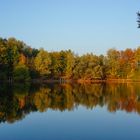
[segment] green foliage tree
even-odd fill
[[[107,65],[108,69],[107,73],[107,77],[112,78],[119,78],[121,74],[120,69],[119,61],[120,59],[120,52],[115,49],[109,49],[107,53]]]
[[[21,64],[17,65],[14,69],[13,74],[14,81],[22,81],[27,82],[31,80],[28,67],[23,64]]]
[[[69,61],[68,58],[67,54],[68,56],[70,52],[68,51],[61,51],[59,52],[51,52],[50,54],[52,62],[51,65],[51,77],[56,78],[54,79],[59,79],[61,77],[66,76],[67,71],[68,69],[67,70],[68,66],[67,68],[69,62],[67,61]]]
[[[8,73],[7,58],[7,40],[5,39],[0,38],[0,80],[5,80],[9,77],[7,77]]]
[[[41,76],[49,76],[51,72],[50,68],[51,62],[51,58],[48,52],[42,49],[41,49],[37,55],[34,62],[36,70],[40,73]]]
[[[18,62],[19,55],[18,48],[18,44],[16,40],[12,38],[9,38],[7,41],[7,56],[5,57],[7,57],[8,71],[8,77],[10,81],[12,79],[12,75],[14,67]]]
[[[91,52],[91,54],[87,54],[80,57],[77,57],[76,61],[75,62],[76,65],[75,66],[73,71],[75,79],[76,78],[77,80],[77,78],[90,80],[103,79],[105,78],[105,70],[103,57],[100,56],[100,57],[97,56],[92,54]]]
[[[66,65],[65,76],[68,78],[72,78],[73,74],[73,70],[75,65],[75,58],[74,53],[70,50],[66,52]]]

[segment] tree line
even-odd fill
[[[32,79],[38,79],[47,80],[45,79],[59,80],[60,78],[78,80],[78,79],[87,80],[95,80],[118,79],[140,79],[140,47],[133,49],[128,48],[124,50],[116,50],[115,48],[109,49],[105,55],[97,55],[92,53],[88,53],[80,56],[76,54],[70,50],[63,50],[58,52],[54,51],[55,52],[49,52],[43,49],[36,49],[31,47],[27,45],[22,41],[18,40],[14,38],[7,38],[9,39],[0,38],[0,81],[29,81]]]

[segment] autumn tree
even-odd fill
[[[120,68],[123,78],[132,78],[134,74],[136,67],[135,55],[133,50],[131,49],[127,49],[123,51],[121,51],[120,66]]]
[[[68,69],[67,70],[68,66],[67,68],[69,62],[68,61],[68,55],[67,57],[68,52],[66,51],[61,51],[59,52],[52,52],[50,53],[51,59],[51,63],[52,61],[51,66],[51,77],[57,79],[58,79],[63,76],[65,76],[66,72]]]
[[[40,73],[41,76],[49,76],[49,75],[51,72],[50,68],[51,62],[51,58],[48,52],[43,49],[40,49],[40,50],[35,59],[35,62],[34,60],[36,70]]]
[[[92,54],[91,52],[91,54],[87,54],[80,57],[77,57],[75,60],[75,66],[73,70],[74,78],[89,80],[99,79],[103,79],[105,78],[104,71],[104,63],[102,58]]]
[[[73,70],[75,66],[75,57],[74,53],[70,50],[69,49],[66,53],[66,65],[65,76],[68,78],[72,78],[73,74]]]
[[[120,60],[120,52],[115,49],[109,49],[107,52],[107,68],[108,66],[107,77],[110,78],[119,78],[121,74],[120,71],[119,58]]]

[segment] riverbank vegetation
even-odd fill
[[[29,81],[34,79],[47,80],[57,80],[61,79],[68,80],[74,80],[89,81],[93,80],[120,79],[136,80],[140,80],[140,47],[133,49],[128,48],[124,50],[116,50],[115,48],[109,49],[105,55],[97,55],[92,53],[88,53],[80,56],[76,54],[70,50],[64,50],[57,52],[49,52],[43,49],[36,49],[31,47],[27,45],[23,42],[13,38],[6,39],[0,38],[0,81]]]

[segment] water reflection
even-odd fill
[[[27,84],[5,85],[1,85],[0,88],[0,122],[5,122],[12,123],[18,120],[19,120],[23,119],[28,113],[36,111],[43,112],[50,108],[50,109],[63,111],[68,110],[70,111],[74,109],[78,106],[80,105],[84,106],[88,109],[92,109],[96,107],[98,105],[102,107],[107,106],[108,111],[111,112],[115,112],[118,110],[122,110],[128,112],[136,112],[140,115],[140,87],[138,83],[132,84],[131,83],[127,84],[87,84],[89,85],[83,84],[67,84],[41,85],[43,86],[37,85],[32,85],[28,83]]]

